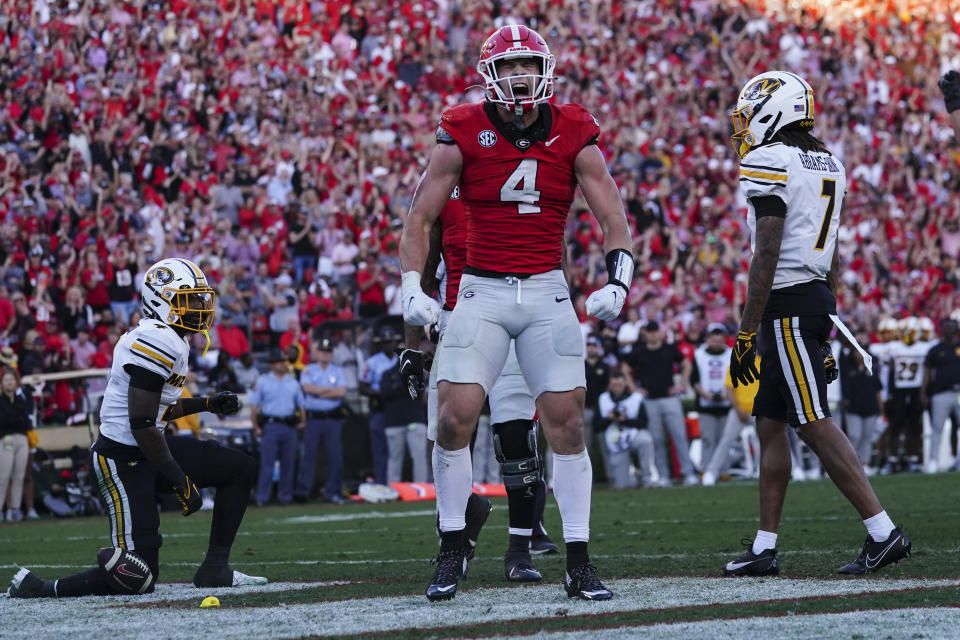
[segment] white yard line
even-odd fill
[[[745,580],[710,578],[671,577],[608,581],[616,597],[608,602],[585,602],[567,599],[558,583],[499,589],[469,589],[469,581],[454,601],[429,604],[422,595],[399,596],[287,605],[275,607],[229,608],[232,589],[200,590],[184,584],[161,584],[154,595],[134,597],[85,598],[72,600],[0,600],[0,618],[3,622],[3,637],[31,638],[42,637],[101,638],[105,629],[123,629],[125,638],[145,637],[151,639],[213,637],[246,638],[286,638],[312,634],[326,635],[470,625],[505,620],[671,608],[690,606],[863,593],[936,586],[958,586],[958,580],[883,579],[823,580],[782,578]],[[147,608],[133,610],[117,605],[193,597],[198,608],[172,610]],[[265,586],[244,588],[244,592],[291,589],[330,585],[335,583],[279,583]],[[199,609],[200,600],[206,595],[218,595],[224,605],[218,609]],[[687,634],[676,630],[679,637],[731,636],[723,631],[706,633],[706,629]],[[646,635],[647,626],[629,631]]]
[[[752,617],[736,619],[666,624],[589,631],[590,640],[611,640],[629,637],[642,637],[646,640],[674,640],[678,638],[812,638],[819,640],[849,640],[853,638],[896,638],[905,637],[928,640],[955,640],[960,622],[960,608],[950,607],[860,611],[826,614],[806,614],[772,617]],[[584,632],[541,633],[520,637],[556,640],[579,640],[584,637]],[[504,640],[516,640],[518,636],[503,636]]]

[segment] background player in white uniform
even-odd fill
[[[748,291],[730,369],[734,386],[760,379],[754,407],[761,448],[759,488],[760,498],[760,528],[753,543],[735,560],[723,567],[726,575],[767,575],[779,573],[776,538],[791,467],[786,427],[789,423],[818,456],[831,478],[862,517],[869,534],[858,559],[840,568],[840,573],[864,574],[909,556],[910,542],[895,526],[881,506],[848,439],[832,420],[826,396],[826,385],[837,377],[833,354],[825,347],[836,313],[837,264],[836,238],[846,181],[844,166],[809,132],[814,126],[813,90],[803,79],[787,71],[772,71],[755,76],[742,89],[733,115],[733,145],[741,158],[740,183],[749,205],[748,220],[754,254],[750,265]],[[755,363],[758,333],[762,367],[758,373]]]
[[[174,491],[186,517],[201,508],[202,500],[198,487],[217,487],[208,548],[204,561],[195,573],[194,584],[199,588],[266,584],[265,578],[247,576],[229,567],[229,552],[247,506],[256,471],[255,461],[242,452],[190,437],[163,438],[165,422],[203,411],[233,415],[241,408],[237,396],[229,391],[198,398],[181,399],[189,352],[185,335],[210,330],[214,317],[214,292],[199,268],[187,260],[172,258],[159,261],[146,271],[141,292],[144,319],[119,340],[114,350],[112,369],[102,404],[100,435],[92,447],[91,462],[109,518],[111,545],[134,555],[133,568],[148,566],[154,583],[159,573],[158,559],[161,542],[156,497],[157,484],[166,484]],[[119,593],[116,583],[108,580],[103,566],[53,581],[44,581],[23,568],[14,578],[9,592],[12,597],[67,597]]]
[[[886,353],[889,377],[888,387],[890,395],[888,419],[890,424],[885,435],[886,460],[881,469],[883,474],[901,471],[919,472],[921,468],[923,403],[921,395],[924,373],[924,360],[934,343],[929,340],[930,334],[923,338],[921,318],[909,317],[902,320],[899,325],[900,341],[892,342]]]

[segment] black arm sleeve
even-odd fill
[[[780,197],[773,195],[768,196],[757,196],[750,199],[751,204],[753,204],[757,220],[767,216],[785,218],[786,212],[786,205]]]
[[[153,392],[161,392],[165,381],[161,375],[139,366],[131,364],[126,364],[124,369],[130,377],[130,387]]]

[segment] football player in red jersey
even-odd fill
[[[523,378],[512,341],[506,364],[489,393],[490,419],[494,448],[507,492],[509,515],[509,543],[504,559],[504,575],[510,582],[536,582],[543,578],[533,564],[531,554],[558,553],[559,549],[549,538],[543,523],[546,490],[537,443],[537,426],[535,402]],[[437,325],[438,341],[442,341],[448,319],[454,309],[466,258],[466,223],[459,190],[455,188],[432,228],[428,255],[421,282],[424,292],[438,291],[443,308]],[[405,325],[405,348],[400,351],[400,369],[405,378],[411,397],[416,398],[424,388],[421,343],[423,328]],[[464,543],[473,547],[490,510],[489,499],[473,493],[469,498],[465,514]],[[435,359],[430,369],[427,430],[429,441],[435,441],[437,432],[437,374],[439,361]],[[436,279],[442,258],[442,282]],[[468,548],[468,559],[472,550]]]
[[[567,554],[566,591],[569,596],[591,600],[611,598],[589,560],[587,549],[592,471],[582,432],[585,386],[583,340],[561,267],[562,235],[577,185],[603,229],[609,283],[587,298],[587,313],[607,322],[619,316],[635,270],[629,231],[619,193],[597,146],[600,125],[579,104],[552,105],[554,57],[540,34],[522,25],[509,25],[496,30],[484,43],[477,69],[485,80],[486,102],[454,106],[443,113],[432,157],[416,191],[400,245],[404,320],[417,327],[437,321],[441,307],[422,291],[420,280],[428,249],[429,232],[454,188],[459,186],[467,223],[467,254],[457,300],[438,353],[439,430],[433,455],[442,544],[427,596],[431,601],[454,597],[468,554],[463,542],[464,510],[471,491],[470,439],[485,398],[502,370],[513,338],[521,371],[534,397],[544,431],[554,453],[554,490],[561,515]]]

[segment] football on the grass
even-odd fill
[[[97,556],[98,564],[110,586],[119,593],[144,593],[153,584],[153,575],[147,563],[138,555],[134,552],[120,548],[108,547],[100,550]]]

